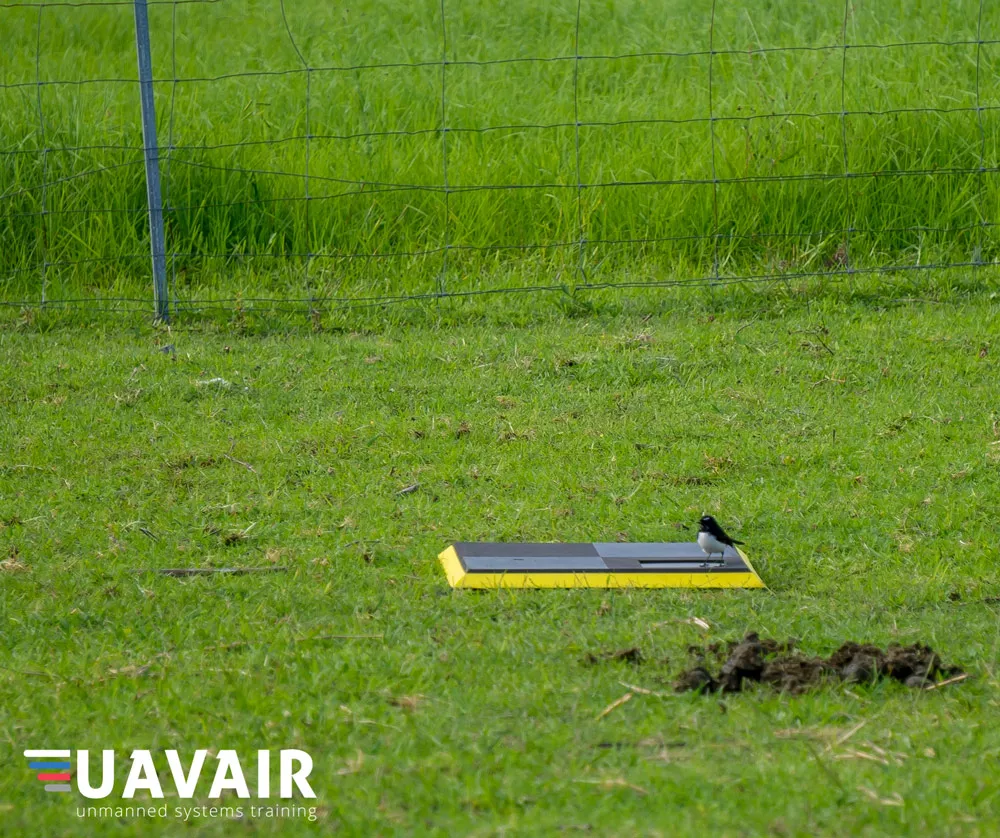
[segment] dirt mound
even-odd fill
[[[597,653],[587,653],[583,660],[586,664],[594,665],[603,662],[624,662],[637,665],[642,663],[644,659],[640,648],[636,647],[632,647],[613,651],[605,651]]]
[[[749,633],[742,640],[711,644],[706,647],[689,647],[689,653],[696,661],[696,665],[682,672],[674,684],[675,691],[741,692],[746,681],[766,684],[781,692],[800,693],[825,682],[871,683],[883,678],[891,678],[911,687],[925,687],[940,680],[963,674],[959,667],[945,665],[937,654],[925,644],[917,643],[907,646],[891,644],[884,650],[871,644],[845,643],[828,658],[808,657],[795,650],[795,640],[779,643],[769,639],[761,640],[756,633]],[[722,662],[717,674],[713,675],[708,663],[710,659]]]

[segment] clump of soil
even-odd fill
[[[605,651],[598,653],[588,653],[584,658],[584,662],[588,664],[593,665],[604,662],[624,662],[637,665],[642,663],[644,659],[641,651],[638,646],[614,651]]]
[[[756,633],[749,633],[742,640],[711,644],[707,647],[689,647],[689,652],[696,661],[696,665],[682,672],[673,685],[676,692],[692,691],[733,693],[742,691],[746,682],[759,682],[786,693],[801,693],[822,683],[837,680],[850,683],[872,683],[883,678],[891,678],[914,688],[925,687],[940,680],[963,674],[959,667],[946,665],[931,648],[919,642],[905,647],[892,643],[884,650],[871,644],[845,643],[828,658],[806,656],[795,650],[795,640],[778,643],[770,639],[761,640]],[[714,676],[709,667],[710,657],[723,663]]]

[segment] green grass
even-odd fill
[[[0,793],[0,834],[105,835],[111,823],[74,817],[78,796],[46,796],[20,756],[25,748],[275,749],[301,746],[315,758],[318,821],[205,821],[206,834],[658,834],[991,835],[1000,831],[1000,799],[990,771],[999,756],[996,498],[1000,485],[995,270],[803,283],[794,274],[842,270],[847,240],[854,269],[997,259],[1000,11],[975,0],[849,6],[844,49],[843,3],[710,4],[583,3],[576,45],[577,3],[447,4],[446,127],[442,143],[440,2],[287,3],[288,25],[311,68],[404,65],[315,72],[304,74],[275,0],[252,0],[237,13],[222,3],[150,7],[173,293],[182,304],[171,331],[151,328],[144,184],[130,7],[0,8],[0,302],[133,297],[142,317],[5,305],[0,316],[0,727],[7,771]],[[704,511],[744,538],[769,591],[452,592],[435,557],[452,540],[672,540]],[[825,655],[845,640],[929,643],[972,677],[940,691],[832,685],[806,696],[636,696],[600,717],[632,685],[667,693],[690,644],[736,637],[751,629]],[[567,293],[453,299],[409,306],[275,313],[283,300],[499,290],[529,285],[562,287]],[[713,273],[717,231],[720,276],[787,275],[786,280],[727,288],[577,293],[580,231],[588,283],[668,283]],[[277,575],[175,579],[135,572],[160,566],[287,566]],[[585,665],[587,653],[640,646],[643,665]],[[181,824],[124,821],[122,834],[176,834]],[[183,305],[216,297],[221,313]]]
[[[711,275],[719,232],[719,273],[730,276],[840,270],[848,243],[852,268],[995,260],[1000,88],[1000,9],[976,0],[929,1],[851,6],[844,54],[844,3],[717,4],[703,3],[582,3],[578,47],[585,60],[574,62],[577,3],[447,4],[446,139],[442,145],[440,3],[364,0],[347,8],[315,2],[287,3],[288,24],[310,68],[367,67],[313,72],[307,76],[283,25],[278,0],[252,0],[235,13],[224,4],[153,5],[150,10],[160,142],[163,147],[168,245],[178,298],[408,295],[580,280],[576,242],[583,231],[588,282],[655,281]],[[144,181],[137,94],[135,67],[131,9],[126,6],[2,10],[6,54],[0,71],[0,221],[0,296],[9,300],[110,296],[149,297]],[[577,171],[574,88],[579,92],[580,157]],[[47,81],[110,80],[101,83],[35,86],[36,76]],[[478,63],[525,57],[563,58],[546,62]],[[311,199],[304,205],[307,132]],[[442,193],[444,144],[451,195]],[[613,184],[676,180],[678,185],[621,186]],[[439,191],[397,190],[391,184],[416,184]],[[835,178],[847,170],[879,177]],[[522,186],[470,192],[469,186]],[[452,245],[445,272],[440,248]],[[930,40],[958,45],[913,45]]]
[[[772,294],[767,304],[734,291],[697,300],[596,303],[585,317],[526,308],[502,320],[448,303],[377,330],[243,334],[207,324],[198,330],[45,328],[39,319],[0,331],[0,611],[0,740],[5,750],[0,829],[4,834],[99,835],[109,823],[74,818],[76,799],[44,794],[19,755],[27,747],[117,748],[306,748],[314,757],[319,821],[204,822],[204,834],[553,834],[586,830],[599,835],[991,835],[1000,830],[1000,798],[991,773],[1000,752],[997,712],[1000,654],[995,500],[1000,488],[996,298],[924,288],[893,296]],[[744,538],[769,591],[450,591],[435,556],[452,539],[670,540],[704,511]],[[799,698],[756,692],[725,697],[639,696],[598,718],[631,684],[667,692],[692,643],[736,637],[751,628],[826,655],[843,641],[926,642],[973,677],[934,693],[894,685],[829,687]],[[288,573],[252,577],[176,579],[134,573],[153,567],[269,565],[287,565]],[[638,645],[647,661],[639,666],[583,663],[586,654]],[[124,822],[122,835],[178,834],[179,824]],[[886,765],[853,754],[891,752]],[[374,639],[321,639],[330,634],[381,635]],[[695,615],[711,624],[707,633],[683,621]]]

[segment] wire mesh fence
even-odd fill
[[[593,2],[470,4],[447,0],[362,0],[348,8],[306,0],[110,0],[106,2],[0,3],[5,52],[0,62],[0,301],[6,306],[79,306],[152,311],[158,257],[163,278],[159,314],[246,307],[310,312],[412,299],[513,291],[780,282],[960,268],[974,275],[997,260],[1000,7],[980,0],[893,2]],[[149,65],[146,139],[137,46]],[[149,46],[142,45],[139,5],[148,17]],[[154,170],[162,182],[161,200],[149,182]]]

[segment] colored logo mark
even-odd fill
[[[29,768],[40,771],[36,779],[45,783],[44,788],[46,792],[72,792],[70,750],[24,750],[24,755],[29,761]]]

